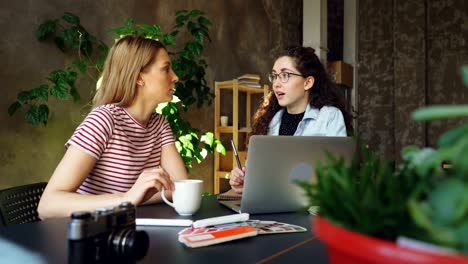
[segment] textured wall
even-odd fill
[[[80,17],[83,25],[93,34],[111,44],[113,39],[108,30],[122,25],[127,18],[134,17],[136,23],[160,24],[165,31],[172,29],[175,11],[182,9],[201,9],[214,24],[211,30],[212,43],[207,43],[205,54],[209,66],[207,70],[207,81],[211,84],[216,80],[224,80],[233,78],[247,72],[258,72],[264,76],[271,68],[273,54],[287,45],[301,43],[302,29],[302,1],[297,0],[229,1],[211,1],[207,0],[187,1],[118,0],[83,1],[71,0],[39,0],[35,1],[0,1],[0,26],[3,30],[0,42],[0,53],[3,65],[0,71],[3,95],[0,99],[0,189],[16,185],[29,183],[48,179],[64,153],[63,145],[87,113],[86,103],[90,101],[95,85],[91,80],[81,80],[77,85],[83,99],[78,103],[62,102],[52,99],[50,104],[51,114],[47,127],[31,127],[24,122],[20,113],[12,117],[7,115],[7,108],[15,99],[19,91],[32,88],[42,83],[49,72],[65,66],[70,62],[71,56],[61,53],[50,43],[42,43],[36,40],[34,34],[38,25],[47,19],[59,17],[66,11],[74,13]],[[203,131],[213,131],[213,106],[208,106],[202,109],[193,109],[184,115],[195,126]],[[205,191],[212,191],[213,162],[211,157],[190,171],[191,177],[205,179]]]
[[[468,2],[461,0],[389,0],[383,1],[361,0],[359,4],[359,96],[359,109],[358,128],[360,136],[375,150],[385,157],[399,160],[402,146],[413,144],[434,146],[439,135],[454,125],[467,121],[460,120],[448,122],[435,122],[428,125],[410,120],[410,113],[421,106],[435,104],[458,104],[467,102],[468,89],[463,87],[459,73],[460,66],[468,63]]]
[[[460,72],[460,65],[468,65],[468,1],[462,0],[427,0],[427,13],[429,14],[427,35],[428,43],[428,58],[427,77],[429,84],[427,88],[427,101],[431,104],[459,104],[468,102],[468,87],[463,87]],[[429,144],[434,145],[438,136],[449,128],[461,123],[468,123],[468,119],[429,123],[427,132]]]
[[[363,0],[359,2],[359,53],[359,66],[358,70],[359,75],[358,84],[359,89],[358,100],[359,105],[358,122],[358,134],[372,147],[382,153],[393,155],[394,151],[395,140],[394,137],[394,86],[393,43],[393,27],[392,23],[393,13],[393,8],[392,1],[381,1]]]

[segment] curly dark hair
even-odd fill
[[[313,85],[309,94],[309,104],[314,107],[320,109],[324,106],[333,106],[341,110],[348,133],[352,134],[353,130],[352,121],[352,115],[345,107],[345,103],[344,98],[336,84],[331,81],[325,68],[317,57],[313,48],[309,47],[294,46],[287,48],[281,52],[277,58],[286,56],[292,58],[298,71],[304,76],[312,76],[315,80]],[[253,134],[260,135],[267,135],[269,124],[276,113],[282,108],[279,104],[274,92],[270,92],[264,99],[254,116],[253,127]]]

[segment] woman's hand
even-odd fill
[[[232,188],[236,193],[241,194],[242,194],[243,190],[244,181],[245,171],[245,167],[242,167],[242,171],[240,168],[236,167],[231,171],[230,177],[230,181],[229,182]]]
[[[130,190],[125,193],[122,198],[122,202],[126,201],[130,201],[132,204],[137,205],[143,203],[152,197],[153,195],[162,190],[163,186],[167,190],[172,191],[175,189],[174,184],[170,178],[167,172],[162,168],[154,168],[152,169],[147,169],[142,172]]]

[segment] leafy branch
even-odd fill
[[[158,110],[169,122],[176,138],[176,146],[184,161],[187,168],[191,168],[193,159],[199,163],[205,159],[207,154],[217,151],[225,155],[225,148],[219,140],[214,138],[213,133],[209,132],[202,134],[179,116],[181,110],[187,111],[189,106],[196,104],[199,108],[206,103],[211,104],[214,96],[207,84],[205,77],[207,64],[202,55],[205,41],[211,41],[209,34],[209,27],[213,24],[204,15],[203,11],[195,10],[190,11],[183,10],[176,12],[175,25],[172,32],[164,33],[159,25],[135,24],[133,19],[128,19],[124,26],[109,31],[116,34],[116,39],[129,34],[137,35],[161,41],[167,47],[174,47],[175,51],[169,51],[174,69],[179,78],[173,102],[159,105]],[[39,26],[35,36],[41,41],[52,40],[61,52],[76,51],[76,59],[64,69],[52,71],[47,78],[48,84],[42,84],[35,88],[18,93],[16,101],[7,109],[10,117],[20,109],[29,106],[25,114],[26,121],[32,125],[47,124],[49,113],[49,95],[58,99],[78,101],[80,97],[75,85],[77,78],[81,75],[87,76],[95,81],[102,71],[103,65],[109,49],[105,43],[91,34],[81,25],[79,17],[66,11],[61,18],[46,21]],[[178,50],[176,38],[183,31],[189,32],[189,38],[184,36],[184,44]]]
[[[63,52],[74,50],[78,50],[78,58],[73,61],[72,64],[63,69],[51,71],[47,78],[47,82],[29,90],[21,91],[17,96],[17,100],[7,109],[10,116],[16,113],[20,108],[30,106],[25,113],[25,118],[27,122],[35,126],[41,123],[46,125],[49,117],[49,95],[57,99],[67,101],[71,99],[75,102],[80,100],[80,95],[75,84],[79,73],[84,74],[89,73],[89,77],[93,77],[87,68],[92,68],[96,70],[94,74],[99,74],[102,69],[104,59],[93,60],[92,56],[94,49],[98,49],[104,58],[107,54],[108,48],[102,41],[98,41],[96,37],[88,33],[80,23],[80,19],[76,15],[66,12],[60,19],[48,20],[41,24],[36,32],[36,37],[41,41],[52,39],[57,47]]]

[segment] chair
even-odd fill
[[[31,184],[9,188],[8,189],[0,190],[0,212],[1,220],[4,226],[15,224],[22,224],[36,221],[40,221],[37,211],[38,203],[47,184],[46,182],[41,182],[39,183]]]

